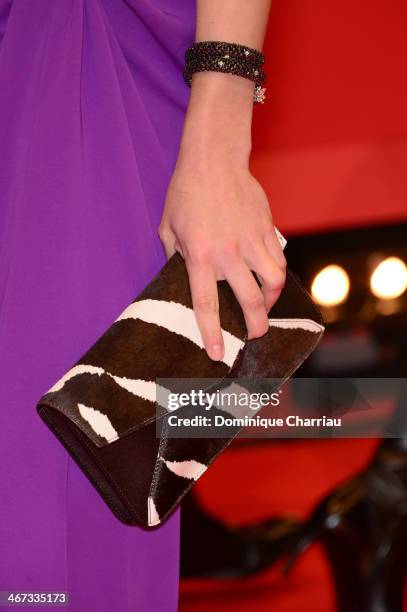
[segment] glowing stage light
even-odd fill
[[[373,294],[377,297],[383,299],[395,299],[403,294],[407,287],[407,266],[399,257],[388,257],[378,264],[371,276],[370,281],[370,287]]]
[[[350,285],[349,276],[343,268],[337,265],[333,264],[325,267],[316,275],[312,283],[311,290],[312,296],[318,304],[325,306],[335,306],[340,304],[345,301],[349,293]]]

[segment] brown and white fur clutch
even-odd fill
[[[129,525],[154,526],[165,520],[187,491],[214,459],[230,442],[238,430],[226,438],[167,438],[165,422],[169,414],[163,407],[161,413],[156,407],[156,380],[165,378],[190,379],[269,378],[286,380],[311,353],[323,334],[321,315],[308,294],[294,275],[288,270],[287,280],[280,297],[269,313],[269,332],[259,339],[246,341],[246,329],[242,311],[226,281],[218,282],[220,315],[226,352],[222,361],[216,362],[209,359],[204,349],[193,311],[186,268],[181,255],[175,254],[146,288],[121,314],[74,366],[43,395],[37,407],[41,417],[59,439],[118,518]],[[156,419],[163,419],[161,438],[156,436]]]

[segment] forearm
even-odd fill
[[[211,40],[234,42],[258,49],[262,49],[267,24],[271,0],[197,0],[197,14],[196,41]]]
[[[181,153],[188,153],[193,148],[196,155],[211,156],[227,153],[246,161],[251,151],[251,126],[253,107],[253,82],[240,76],[214,72],[201,72],[193,74],[191,92],[181,145]],[[262,49],[267,24],[271,0],[197,0],[197,12],[196,41],[211,40],[234,42],[258,49]]]

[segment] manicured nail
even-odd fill
[[[214,344],[216,345],[212,345],[210,349],[210,356],[212,359],[217,361],[221,359],[222,357],[222,346],[219,344]]]

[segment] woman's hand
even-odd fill
[[[192,93],[176,167],[169,186],[159,233],[168,257],[178,250],[184,258],[188,271],[194,311],[208,355],[215,360],[222,359],[224,352],[218,309],[218,295],[216,281],[226,279],[242,308],[250,338],[262,336],[269,329],[267,313],[278,297],[285,282],[285,259],[274,229],[270,208],[265,192],[249,170],[250,138],[242,106],[225,102],[228,114],[227,121],[219,121],[219,106],[212,112],[213,94],[219,102],[219,88],[229,98],[236,87],[251,119],[251,97],[253,84],[233,75],[200,73],[193,76],[198,84]],[[255,272],[262,285],[260,289],[251,271]],[[233,114],[238,109],[238,122],[234,125]],[[204,87],[200,96],[193,98],[199,87]]]

